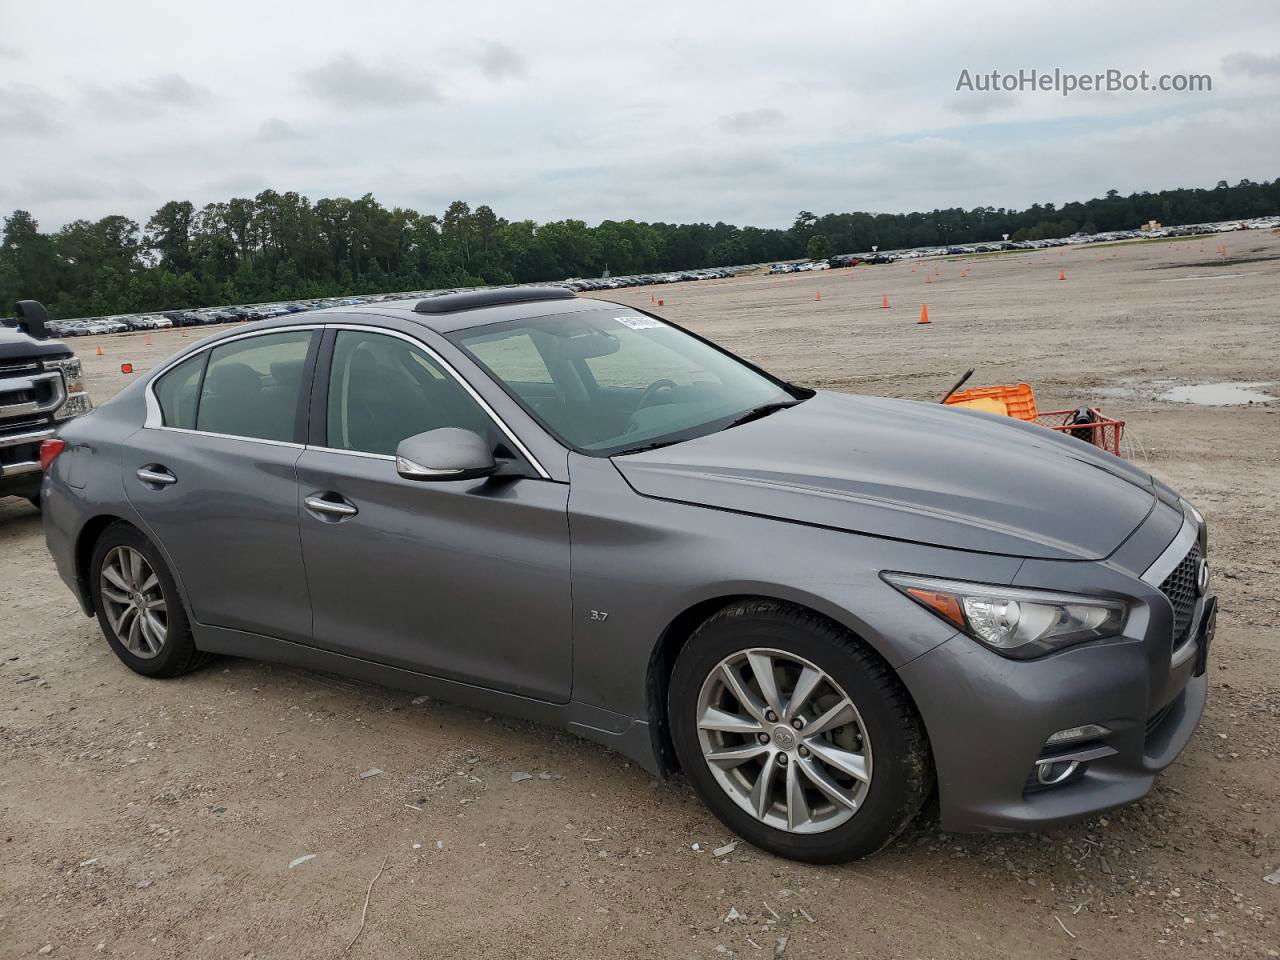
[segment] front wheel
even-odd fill
[[[673,740],[683,770],[713,812],[734,831],[757,846],[784,857],[818,863],[841,862],[870,855],[889,843],[918,813],[932,786],[932,765],[925,733],[910,698],[892,670],[870,649],[836,625],[805,610],[774,602],[746,601],[721,610],[698,629],[680,653],[672,673],[668,709]]]

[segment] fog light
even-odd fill
[[[1046,786],[1053,786],[1063,783],[1073,776],[1081,767],[1080,761],[1074,760],[1063,761],[1043,760],[1036,763],[1036,778],[1039,784]]]
[[[1064,729],[1054,733],[1047,738],[1045,746],[1054,746],[1077,741],[1102,738],[1111,732],[1108,728],[1099,724],[1090,723]]]

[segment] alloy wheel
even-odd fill
[[[793,833],[813,834],[835,829],[856,814],[866,797],[872,779],[872,750],[865,726],[851,698],[831,676],[811,662],[781,650],[754,647],[727,656],[706,676],[697,703],[697,732],[703,755],[716,782],[739,807],[769,826]]]
[[[100,573],[100,594],[108,620],[119,642],[133,655],[141,659],[152,659],[162,651],[167,635],[167,606],[159,578],[149,562],[141,552],[131,546],[117,546],[109,551],[103,561]]]

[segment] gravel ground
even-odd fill
[[[733,843],[682,781],[659,782],[617,756],[558,732],[324,675],[226,658],[179,681],[148,681],[125,670],[81,613],[47,558],[37,514],[22,500],[0,501],[0,957],[644,957],[1091,958],[1280,957],[1280,888],[1262,879],[1279,868],[1280,593],[1273,571],[1280,532],[1280,402],[1214,409],[1160,401],[1168,386],[1220,381],[1277,382],[1276,294],[1280,286],[1280,238],[1240,233],[1217,255],[1217,239],[1035,253],[883,267],[628,289],[617,296],[636,305],[663,298],[661,312],[800,382],[843,391],[937,398],[965,367],[978,366],[973,384],[1030,380],[1044,408],[1096,401],[1129,421],[1126,453],[1197,501],[1211,525],[1216,586],[1223,605],[1206,718],[1184,755],[1137,806],[1041,835],[950,836],[923,822],[872,861],[834,868],[797,865]],[[121,361],[146,370],[185,342],[172,330],[147,346],[139,335],[76,343],[99,402],[122,386]],[[932,324],[914,322],[927,302]]]

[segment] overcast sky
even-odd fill
[[[270,188],[318,197],[372,193],[383,203],[439,212],[453,199],[490,205],[506,219],[635,219],[788,225],[798,210],[899,212],[945,206],[1017,206],[1138,190],[1280,177],[1280,3],[1266,2],[999,2],[887,4],[516,2],[204,0],[0,0],[0,214],[28,208],[48,230],[73,219],[121,212],[144,222],[161,202],[186,198],[197,205]],[[1002,94],[955,92],[960,73],[1031,69],[1210,74],[1212,93]]]

